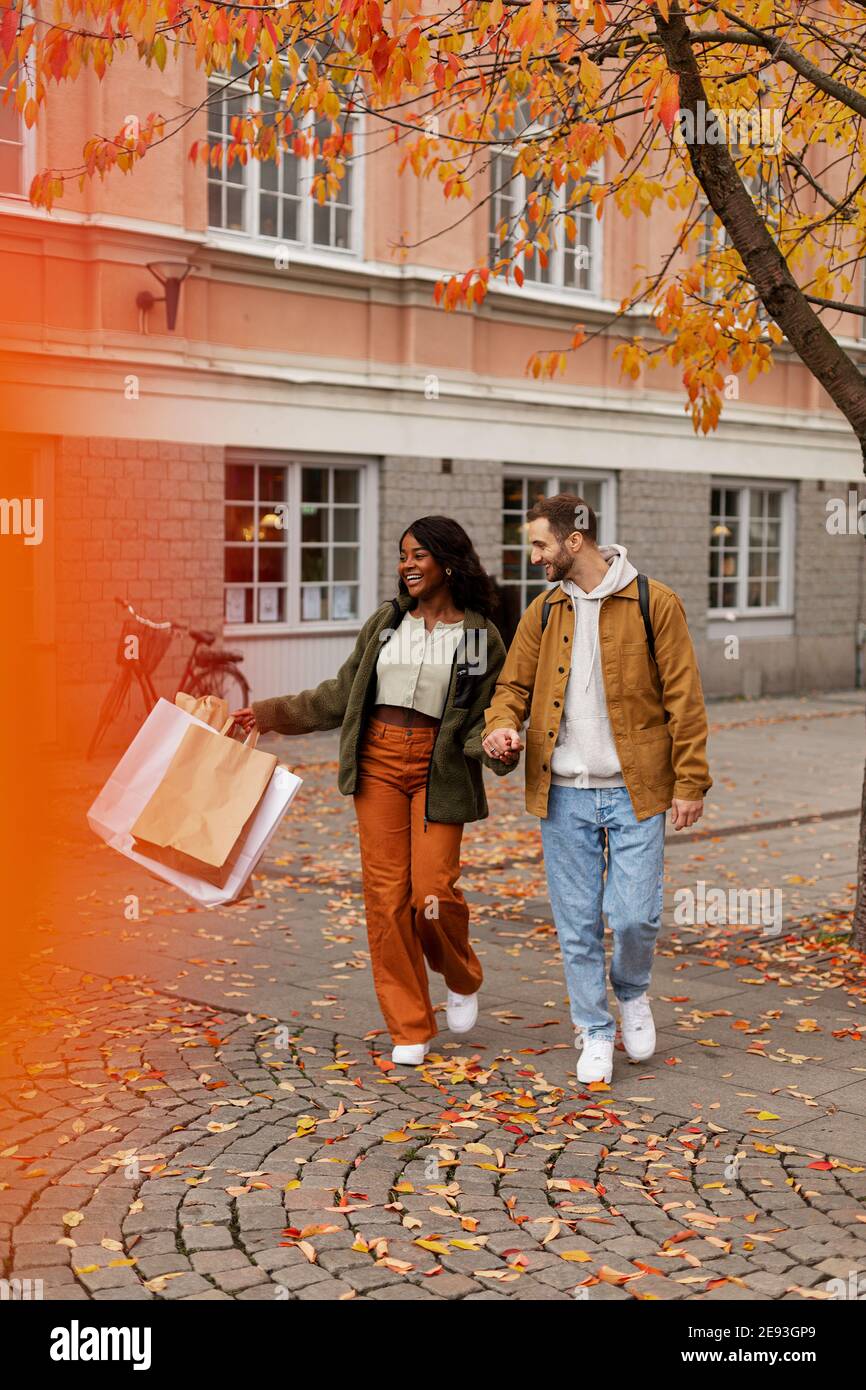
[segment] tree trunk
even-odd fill
[[[726,144],[686,143],[693,171],[710,204],[724,226],[760,298],[801,359],[851,425],[859,442],[866,474],[866,379],[816,314],[795,281],[780,250],[761,217],[739,175]],[[667,19],[656,13],[656,28],[670,71],[679,77],[680,110],[693,112],[693,131],[703,128],[697,117],[701,102],[705,111],[709,108],[685,17],[674,3]],[[866,775],[864,771],[858,851],[857,898],[853,924],[854,944],[866,952]]]

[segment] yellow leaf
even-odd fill
[[[447,1255],[449,1253],[447,1244],[427,1239],[416,1239],[413,1243],[424,1249],[437,1254]]]
[[[580,1262],[590,1261],[591,1257],[587,1252],[578,1249],[574,1250],[561,1252],[561,1258],[567,1261]]]

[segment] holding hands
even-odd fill
[[[520,751],[524,746],[519,734],[513,729],[499,729],[486,734],[482,740],[482,747],[490,758],[510,763],[514,762],[518,759]]]

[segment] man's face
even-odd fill
[[[565,543],[558,540],[545,517],[529,523],[528,538],[531,549],[530,559],[533,565],[543,565],[546,579],[550,582],[558,582],[568,576],[575,556]]]

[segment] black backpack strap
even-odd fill
[[[645,630],[650,657],[655,663],[655,644],[654,635],[650,613],[649,590],[649,580],[645,574],[639,573],[637,577],[639,604]]]
[[[546,598],[543,603],[541,615],[541,635],[543,636],[545,630],[549,619],[550,603],[549,598]]]

